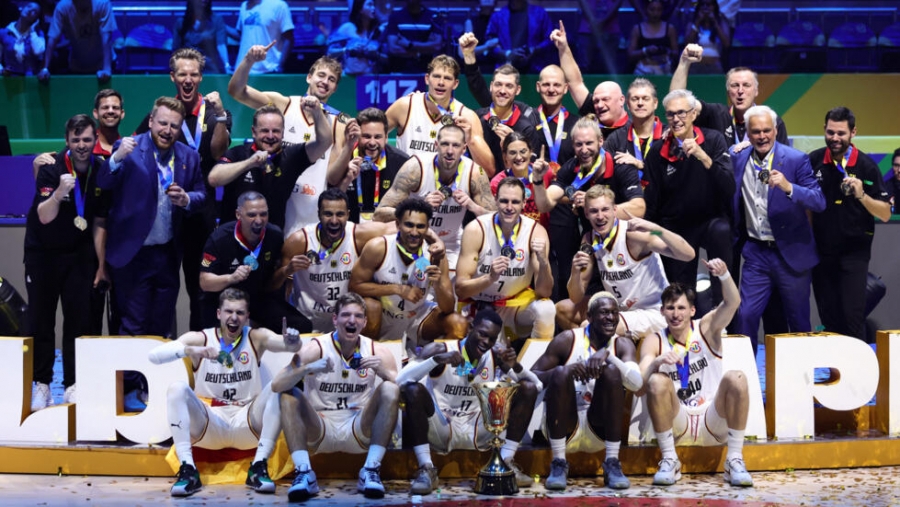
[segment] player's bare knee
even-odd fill
[[[665,396],[672,391],[673,387],[671,379],[666,375],[662,373],[655,373],[650,376],[647,383],[648,385],[647,395],[655,398]]]
[[[379,404],[392,404],[395,406],[399,403],[400,393],[399,387],[395,382],[384,381],[377,389],[375,394],[379,401]]]
[[[601,372],[601,376],[602,382],[607,385],[621,386],[622,382],[622,378],[621,373],[616,367],[610,365],[606,365]]]
[[[533,405],[537,398],[538,392],[536,385],[532,382],[528,380],[520,380],[518,384],[518,388],[516,392],[516,397],[527,403],[531,403]]]
[[[407,405],[406,406],[420,404],[426,402],[429,395],[425,386],[417,382],[408,382],[400,387],[401,394]]]
[[[443,329],[445,334],[445,338],[450,339],[460,339],[466,336],[468,331],[468,320],[459,313],[454,312],[443,316]]]
[[[295,388],[282,393],[279,399],[280,406],[282,413],[289,413],[298,412],[300,407],[300,401],[299,397],[302,395],[299,389]]]
[[[740,394],[746,394],[748,391],[748,384],[747,377],[741,371],[735,370],[729,370],[724,373],[720,385],[720,389],[724,388],[730,392]]]

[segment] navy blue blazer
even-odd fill
[[[107,237],[106,259],[110,265],[117,268],[125,266],[134,258],[149,234],[156,217],[159,182],[157,165],[154,156],[154,147],[151,135],[147,133],[134,136],[136,143],[135,149],[121,163],[115,173],[110,172],[110,159],[104,162],[97,177],[98,187],[112,191],[112,203],[107,220]],[[174,181],[188,193],[190,201],[186,209],[173,205],[173,240],[178,241],[181,222],[185,216],[203,208],[206,195],[198,153],[181,142],[175,142]],[[118,141],[113,152],[118,148]]]
[[[804,271],[810,269],[819,262],[809,216],[806,211],[819,212],[824,211],[826,205],[824,195],[814,175],[807,155],[786,145],[776,143],[772,169],[780,172],[793,184],[792,197],[788,198],[782,190],[774,187],[769,188],[767,214],[776,244],[785,262],[796,271]],[[736,186],[733,203],[735,243],[742,244],[747,239],[746,220],[742,197],[742,183],[745,170],[753,149],[748,148],[736,154],[732,146],[729,150],[733,164]]]

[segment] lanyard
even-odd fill
[[[527,188],[532,182],[532,178],[533,168],[530,164],[528,167],[528,172],[527,176],[521,177],[516,176],[511,168],[505,170],[507,177],[518,178],[523,184]]]
[[[400,233],[398,232],[396,240],[396,245],[401,255],[406,258],[414,261],[415,267],[424,273],[430,262],[424,255],[421,245],[417,252],[410,252],[401,244],[400,237]]]
[[[333,242],[331,247],[326,250],[322,249],[323,242],[322,241],[321,227],[321,223],[318,223],[316,229],[316,234],[318,242],[320,247],[318,253],[318,257],[320,261],[324,260],[332,254],[340,245],[344,239],[346,228],[342,232],[341,238]]]
[[[521,223],[521,217],[519,217],[518,221],[513,229],[511,237],[506,237],[502,230],[499,220],[499,213],[495,213],[494,218],[494,230],[498,240],[501,243],[502,247],[507,247],[514,248],[514,245],[517,239]]]
[[[451,179],[450,185],[444,185],[440,180],[440,175],[438,167],[438,156],[435,156],[433,164],[435,179],[435,184],[437,191],[444,187],[448,187],[452,191],[458,189],[461,182],[461,170],[463,166],[463,159],[458,164],[455,173]]]
[[[543,133],[550,152],[550,162],[558,162],[559,153],[563,134],[565,129],[563,123],[567,113],[565,108],[561,106],[558,112],[549,118],[545,116],[540,105],[538,109],[540,117]],[[549,126],[549,122],[556,119],[557,129],[553,140],[551,137]]]
[[[262,247],[265,234],[265,227],[260,235],[260,236],[258,245],[253,249],[248,246],[248,242],[246,240],[243,236],[240,230],[240,221],[238,221],[235,226],[234,235],[235,240],[239,243],[241,247],[247,251],[255,259],[257,259]]]
[[[609,233],[609,234],[603,237],[596,232],[592,232],[592,248],[594,252],[598,251],[602,248],[606,249],[608,245],[616,236],[619,223],[618,218],[616,218],[614,224]]]
[[[513,107],[509,116],[505,119],[501,119],[495,112],[493,108],[493,102],[489,107],[489,113],[487,116],[487,120],[491,117],[497,117],[501,124],[512,126],[515,125],[521,113],[517,105],[513,104]]]
[[[771,171],[771,169],[774,157],[773,154],[774,150],[771,150],[761,162],[757,165],[755,154],[751,154],[750,161],[752,166],[757,172],[766,171]]]
[[[572,184],[573,188],[579,189],[586,183],[591,180],[598,171],[605,157],[605,151],[600,147],[596,161],[587,174],[584,174],[583,170],[580,170],[576,175],[576,177]]]
[[[465,362],[456,367],[456,374],[459,376],[467,376],[471,375],[474,371],[475,367],[470,360],[465,345],[468,338],[465,338],[459,342],[459,346],[461,354]],[[471,382],[472,378],[469,379]]]
[[[453,105],[454,99],[451,93],[451,99],[448,108],[445,108],[439,104],[431,97],[430,93],[426,92],[426,96],[428,100],[434,104],[442,115],[453,115]]]
[[[245,326],[242,331],[242,334],[234,342],[229,345],[226,345],[219,330],[217,328],[217,335],[220,346],[220,351],[216,359],[219,363],[224,365],[229,368],[233,368],[233,361],[232,352],[240,343],[244,336],[249,333],[249,327]]]
[[[375,180],[373,206],[377,208],[380,200],[380,173],[386,166],[386,154],[383,149],[380,155],[373,163],[375,174]],[[362,177],[363,170],[358,173],[356,185],[358,202],[361,209],[363,204]],[[359,150],[358,145],[354,150],[352,158],[355,158],[359,156]],[[371,158],[367,156],[366,158]]]
[[[641,150],[640,139],[636,131],[632,126],[632,134],[634,146],[634,155],[637,160],[643,162],[644,159],[649,151],[652,141],[653,137],[653,133],[656,129],[657,123],[658,122],[654,121],[653,130],[651,131],[651,135],[643,149]]]
[[[202,134],[202,129],[205,117],[205,112],[206,106],[204,98],[200,96],[200,103],[194,135],[192,137],[186,121],[182,122],[181,128],[187,145],[195,150],[199,150]]]
[[[689,376],[690,372],[689,363],[689,350],[692,342],[693,334],[693,321],[684,347],[685,349],[685,354],[681,365],[676,365],[682,389],[687,389],[689,384]],[[681,347],[681,344],[677,343],[667,327],[666,334],[670,345],[674,351],[676,344]]]
[[[327,113],[337,116],[341,114],[341,111],[340,111],[334,107],[327,104],[323,102],[321,102],[322,109]]]
[[[337,331],[332,333],[332,340],[335,347],[342,362],[342,366],[343,370],[359,369],[359,362],[362,358],[358,344],[354,351],[349,362],[344,357],[337,335]],[[347,378],[347,371],[342,371],[342,377]]]
[[[845,169],[848,165],[853,149],[852,145],[848,147],[848,148],[844,156],[841,161],[835,160],[833,161],[836,168],[846,177],[846,173]]]
[[[84,217],[85,199],[87,188],[85,188],[83,192],[80,187],[80,182],[78,176],[75,171],[70,158],[70,151],[67,150],[64,158],[66,167],[68,171],[75,179],[74,195],[77,217]],[[94,158],[92,153],[89,165],[87,175],[85,179],[85,187],[87,187],[91,176]]]
[[[174,178],[174,150],[171,154],[168,163],[161,164],[159,158],[159,152],[154,149],[154,158],[157,165],[159,182],[163,189],[167,190],[169,186],[173,184]]]

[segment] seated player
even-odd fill
[[[320,492],[316,477],[310,466],[309,452],[320,453],[368,453],[364,467],[359,471],[358,490],[368,498],[382,498],[385,492],[380,477],[380,465],[398,418],[399,390],[396,383],[397,365],[393,355],[386,347],[359,333],[366,325],[366,304],[362,297],[352,292],[339,297],[335,305],[334,324],[335,332],[317,336],[273,379],[272,389],[281,393],[284,433],[297,472],[288,495],[290,503],[304,500]],[[295,387],[301,380],[303,384],[302,390]]]
[[[457,125],[452,124],[440,128],[434,143],[437,152],[434,156],[418,155],[411,158],[402,166],[393,183],[375,213],[375,220],[390,221],[395,219],[394,208],[410,196],[417,195],[426,200],[434,209],[430,225],[446,244],[449,267],[455,271],[464,221],[467,212],[479,216],[496,209],[491,195],[489,178],[481,168],[464,155],[470,135]]]
[[[498,185],[497,194],[498,212],[481,216],[466,226],[457,270],[456,289],[460,302],[464,304],[464,314],[473,315],[481,308],[492,307],[500,314],[508,334],[522,339],[517,345],[523,344],[526,337],[551,339],[554,331],[555,306],[549,299],[554,284],[548,259],[548,246],[547,233],[543,226],[529,218],[521,216],[525,203],[525,187],[518,178],[511,177],[503,179]]]
[[[753,486],[753,481],[744,464],[742,453],[749,403],[747,379],[741,371],[732,370],[723,372],[721,332],[731,320],[740,305],[740,295],[724,261],[714,258],[707,263],[708,271],[722,282],[723,302],[700,319],[692,320],[696,311],[694,290],[677,283],[667,287],[662,295],[662,312],[668,328],[644,339],[640,352],[640,365],[644,380],[645,401],[662,455],[658,470],[653,479],[654,485],[672,485],[681,478],[681,465],[675,449],[676,444],[706,446],[727,444],[723,478],[733,486]]]
[[[375,336],[379,339],[403,340],[405,350],[413,350],[418,346],[426,344],[445,334],[455,335],[453,329],[460,327],[462,319],[453,313],[455,301],[446,255],[438,250],[425,247],[425,239],[432,214],[432,206],[421,198],[411,196],[395,207],[398,234],[384,236],[379,240],[370,241],[363,249],[359,260],[353,268],[350,280],[350,290],[366,298],[369,318],[381,322],[370,328],[379,331]],[[433,300],[429,295],[433,290]]]
[[[614,193],[608,188],[597,186],[590,189],[585,195],[585,212],[593,230],[582,238],[581,250],[572,259],[573,268],[567,285],[569,299],[557,303],[557,320],[562,328],[574,328],[580,326],[584,318],[589,285],[595,269],[599,271],[604,289],[616,295],[621,311],[617,332],[620,336],[629,331],[634,337],[641,337],[665,327],[665,322],[659,312],[661,292],[668,284],[660,257],[662,255],[682,260],[688,260],[694,257],[694,249],[680,236],[641,218],[631,217],[627,220],[618,219]]]
[[[248,295],[239,289],[228,288],[221,292],[218,313],[219,327],[184,334],[176,340],[165,343],[151,350],[149,358],[155,365],[189,357],[194,373],[194,390],[185,382],[170,383],[167,394],[168,418],[177,456],[182,463],[175,483],[171,489],[171,496],[188,496],[203,488],[193,459],[192,446],[208,449],[257,449],[246,482],[248,486],[261,493],[274,493],[275,487],[268,474],[267,459],[281,430],[279,401],[270,385],[261,386],[259,366],[262,355],[266,352],[300,351],[301,345],[299,333],[284,324],[281,336],[265,328],[249,328]]]
[[[481,406],[473,385],[494,380],[496,366],[520,383],[512,401],[505,443],[501,450],[501,456],[516,473],[516,482],[521,487],[533,485],[533,479],[522,471],[513,459],[532,416],[540,382],[516,360],[516,352],[510,347],[494,348],[503,325],[499,315],[491,309],[484,309],[475,316],[469,333],[463,340],[428,344],[422,351],[417,361],[406,364],[397,379],[405,402],[411,442],[420,467],[411,485],[411,494],[428,495],[438,486],[438,472],[431,461],[431,447],[443,455],[457,449],[488,450],[492,434],[485,429],[482,421]],[[425,384],[419,381],[427,377]]]
[[[565,331],[555,337],[532,368],[537,376],[546,383],[549,395],[545,395],[546,411],[544,425],[552,451],[551,472],[544,486],[551,490],[565,490],[568,472],[567,451],[595,453],[605,448],[606,452],[603,468],[604,485],[613,489],[627,489],[631,483],[623,474],[618,456],[623,432],[623,416],[625,409],[625,392],[622,384],[635,392],[642,387],[642,380],[635,359],[635,345],[630,339],[618,336],[616,332],[619,320],[619,307],[615,295],[604,291],[593,295],[588,306],[589,325]],[[606,363],[615,361],[610,354],[625,362],[622,370]]]

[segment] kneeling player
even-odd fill
[[[366,324],[366,305],[362,297],[353,292],[340,297],[335,304],[334,324],[336,331],[315,337],[272,382],[273,390],[284,393],[281,398],[285,437],[298,473],[289,491],[290,502],[303,500],[318,493],[319,489],[315,475],[310,466],[309,450],[315,453],[360,453],[369,451],[364,467],[359,471],[358,490],[368,498],[382,498],[385,490],[380,478],[380,465],[396,424],[398,415],[399,391],[396,383],[397,367],[394,357],[387,347],[359,334]],[[293,387],[303,380],[303,390]]]
[[[735,486],[752,486],[752,479],[744,464],[742,450],[749,405],[747,378],[742,372],[732,370],[723,373],[721,332],[731,320],[740,303],[739,292],[724,262],[718,258],[707,262],[708,271],[722,281],[723,301],[718,307],[698,320],[692,320],[696,310],[694,290],[677,283],[667,287],[662,294],[662,312],[668,327],[656,334],[645,338],[641,346],[641,369],[645,382],[647,407],[662,455],[653,485],[672,485],[681,478],[681,465],[675,450],[676,444],[707,446],[727,444],[724,472],[725,480]]]
[[[552,450],[551,472],[545,484],[546,489],[565,490],[568,468],[566,451],[596,453],[605,447],[606,455],[603,465],[605,486],[615,489],[627,489],[631,483],[624,475],[618,458],[621,441],[625,403],[623,385],[636,392],[643,384],[635,358],[635,347],[631,339],[617,336],[616,331],[620,316],[616,296],[608,292],[599,292],[590,299],[587,312],[589,323],[586,327],[565,331],[556,336],[532,369],[547,384],[545,427]],[[620,367],[608,365],[607,361]]]
[[[188,332],[177,339],[154,348],[149,355],[150,362],[159,364],[190,357],[195,375],[193,392],[186,382],[171,383],[167,391],[168,418],[178,459],[182,462],[177,479],[171,490],[172,496],[188,496],[203,488],[192,456],[192,446],[208,449],[258,449],[245,484],[259,492],[274,493],[276,487],[267,474],[267,459],[281,430],[279,401],[269,385],[261,386],[259,367],[260,360],[265,351],[298,351],[302,345],[297,330],[284,328],[281,336],[265,328],[249,328],[249,306],[246,293],[238,289],[228,288],[221,292],[217,314],[221,326],[198,332]]]
[[[539,389],[539,380],[517,362],[515,352],[510,346],[497,351],[494,346],[502,329],[502,318],[490,308],[476,314],[468,334],[463,340],[429,344],[423,350],[418,361],[409,363],[397,377],[405,402],[412,443],[420,467],[411,486],[411,494],[429,494],[436,488],[438,480],[437,471],[431,460],[430,445],[442,455],[456,449],[486,450],[492,435],[482,425],[481,406],[474,387],[477,383],[493,381],[497,365],[514,380],[519,380],[519,387],[513,397],[505,443],[501,450],[501,457],[515,470],[517,484],[521,487],[529,486],[534,482],[512,460],[530,421]],[[418,382],[427,375],[426,384]]]

